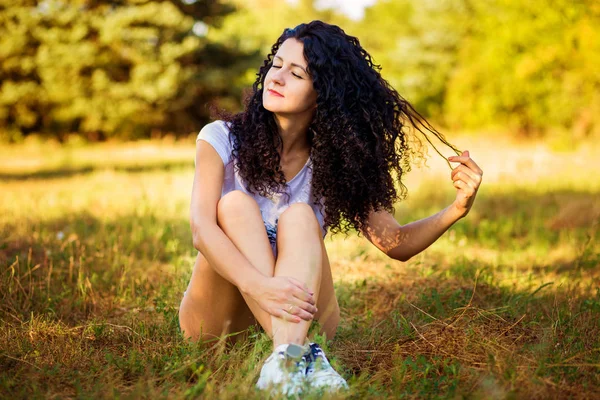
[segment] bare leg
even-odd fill
[[[319,224],[313,211],[309,205],[302,203],[294,203],[281,214],[278,222],[277,235],[278,256],[274,276],[290,276],[306,284],[315,294],[320,294],[323,258],[321,231]],[[284,343],[294,343],[303,345],[312,321],[290,322],[271,315],[274,347]],[[317,295],[316,300],[318,305],[319,299]]]
[[[325,334],[328,340],[333,339],[340,321],[340,311],[333,284],[332,274],[328,255],[323,241],[321,239],[322,258],[322,273],[319,294],[317,301],[317,305],[318,311],[315,316],[315,320],[319,322],[321,326],[320,334]],[[312,336],[308,338],[313,339]]]
[[[264,315],[261,321],[256,319],[257,307],[259,318],[262,310],[252,299],[255,309],[251,310],[238,288],[215,271],[200,252],[185,295],[181,303],[179,314],[180,325],[185,335],[193,340],[205,340],[214,338],[224,334],[241,331],[258,322],[270,336],[271,332],[270,318]],[[272,276],[275,260],[257,204],[253,199],[240,191],[232,191],[221,198],[218,205],[218,224],[245,256],[255,265],[262,267],[261,272]]]
[[[243,297],[238,288],[221,277],[212,267],[199,252],[186,294],[181,303],[179,313],[180,326],[185,335],[193,340],[214,338],[224,333],[238,332],[257,322],[262,326],[269,336],[273,338],[271,315],[261,309],[253,299]],[[223,230],[247,259],[266,275],[274,276],[275,268],[275,258],[268,240],[258,205],[252,198],[240,191],[232,191],[223,197],[219,203],[219,224]],[[334,291],[330,266],[323,242],[320,240],[322,259],[320,290],[306,282],[315,291],[318,311],[315,317],[322,325],[322,330],[329,339],[333,338],[339,321],[339,309]],[[280,243],[280,257],[282,249],[285,255],[285,243]],[[278,228],[282,230],[283,213]]]
[[[242,332],[241,334],[231,337],[229,341],[243,340],[246,336],[246,329],[251,325],[257,324],[256,320],[236,286],[233,285],[214,270],[203,255],[199,252],[197,256],[190,281],[179,308],[179,323],[184,336],[194,341],[201,340],[214,340],[225,334],[230,334],[236,332]]]

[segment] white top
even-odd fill
[[[247,192],[246,186],[242,184],[243,180],[235,170],[231,152],[233,147],[229,139],[229,126],[225,121],[217,120],[205,125],[200,131],[196,140],[205,140],[213,146],[221,158],[225,168],[221,197],[232,190],[239,190],[254,198],[260,209],[270,242],[273,246],[275,241],[277,222],[282,212],[292,203],[306,203],[313,209],[321,227],[324,238],[327,232],[324,226],[324,215],[320,207],[313,204],[313,199],[311,183],[312,179],[312,161],[310,157],[302,169],[287,183],[288,191],[291,195],[287,203],[287,196],[278,193],[268,198]]]

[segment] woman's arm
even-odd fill
[[[455,222],[460,218],[458,212],[451,206],[449,206],[439,212],[429,217],[404,225],[400,225],[396,220],[393,215],[385,211],[375,212],[370,215],[367,228],[363,232],[364,236],[377,247],[391,258],[402,261],[406,261],[427,248],[434,242]]]
[[[237,287],[243,293],[254,299],[262,309],[272,315],[293,322],[300,322],[300,318],[309,320],[313,317],[315,312],[315,299],[306,284],[291,277],[281,276],[267,276],[262,273],[242,254],[231,240],[217,224],[217,209],[221,194],[224,176],[224,165],[221,157],[212,145],[201,139],[197,143],[195,173],[190,206],[190,222],[193,238],[193,244],[196,249],[201,252],[211,266],[219,274]],[[285,311],[290,304],[297,305],[311,315],[308,319],[304,313],[300,316],[293,315]]]
[[[366,227],[362,232],[375,246],[392,258],[402,261],[406,261],[427,248],[436,240],[452,225],[458,220],[467,215],[472,205],[481,181],[483,172],[470,157],[467,150],[461,156],[449,157],[449,161],[462,163],[458,167],[454,168],[451,174],[452,183],[457,189],[457,195],[454,203],[432,216],[401,226],[390,213],[383,211],[371,213]]]
[[[217,204],[220,199],[224,175],[224,164],[217,152],[207,141],[199,140],[197,144],[195,173],[190,206],[190,225],[192,232],[193,246],[202,253],[212,267],[223,277],[244,292],[248,291],[249,287],[255,287],[265,276],[261,273],[245,258],[217,224]]]

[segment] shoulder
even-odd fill
[[[232,124],[233,123],[222,120],[219,119],[212,122],[210,123],[213,124],[228,132],[229,131]]]
[[[222,158],[224,164],[227,165],[231,160],[231,153],[232,147],[229,135],[229,126],[224,120],[215,120],[205,125],[197,135],[196,142],[203,140],[212,145]]]
[[[215,120],[208,123],[202,127],[197,136],[196,141],[203,139],[207,140],[212,137],[217,139],[226,138],[229,136],[230,129],[231,123],[221,120]]]
[[[201,128],[201,132],[204,131],[223,131],[228,132],[229,130],[230,124],[222,120],[215,120],[206,124]]]

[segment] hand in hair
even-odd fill
[[[447,161],[460,163],[460,165],[454,168],[451,173],[451,177],[453,184],[457,189],[457,194],[453,205],[458,211],[461,217],[466,216],[471,208],[482,180],[483,171],[481,169],[470,156],[469,151],[465,151],[459,156],[450,156]]]

